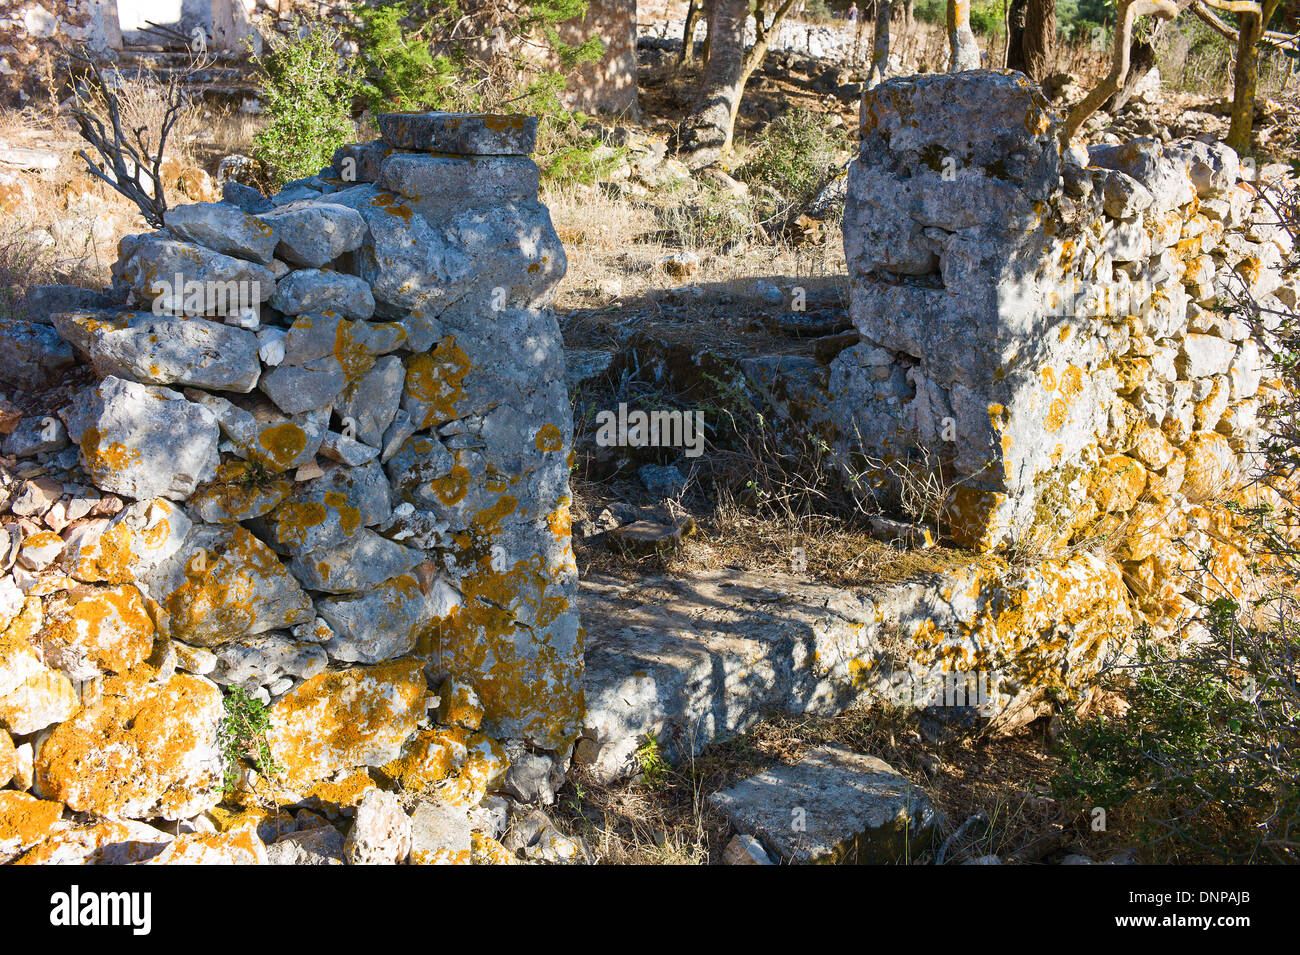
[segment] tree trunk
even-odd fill
[[[1239,27],[1238,44],[1233,75],[1234,87],[1230,126],[1226,143],[1240,155],[1249,155],[1252,143],[1253,116],[1258,75],[1258,55],[1257,44],[1262,35],[1264,26],[1261,16],[1255,13],[1240,13],[1238,17]]]
[[[1134,37],[1130,45],[1130,70],[1120,88],[1103,106],[1104,110],[1113,114],[1121,110],[1131,97],[1137,86],[1156,64],[1156,50],[1152,40]],[[1159,28],[1162,24],[1156,23],[1155,28]]]
[[[1005,65],[1007,69],[1028,73],[1025,57],[1024,42],[1028,0],[1011,0],[1006,17],[1006,39],[1007,43]]]
[[[947,0],[946,20],[950,47],[950,57],[949,72],[958,72],[977,69],[981,66],[979,49],[969,23],[970,0]]]
[[[876,12],[871,66],[866,86],[867,90],[873,88],[888,76],[890,37],[890,19],[892,11],[892,0],[878,0]]]
[[[684,121],[677,144],[679,151],[690,154],[693,165],[705,165],[730,149],[735,117],[743,90],[745,60],[744,27],[749,11],[749,0],[711,0],[709,7],[709,51],[701,81],[700,94],[693,114]]]
[[[1164,20],[1172,20],[1177,14],[1179,9],[1175,0],[1117,0],[1117,22],[1113,42],[1111,71],[1073,109],[1068,117],[1063,132],[1066,143],[1073,138],[1083,124],[1098,108],[1121,88],[1130,68],[1130,47],[1134,22],[1141,16],[1152,15]]]
[[[683,48],[678,59],[679,64],[694,61],[694,31],[701,12],[701,4],[695,0],[690,0],[685,21],[683,33]]]
[[[1056,27],[1056,0],[1012,0],[1007,16],[1007,46],[1006,67],[1024,73],[1036,83],[1041,83],[1050,72],[1053,58]]]
[[[1023,70],[1035,83],[1041,83],[1050,72],[1053,64],[1056,29],[1056,0],[1028,0],[1022,43]]]

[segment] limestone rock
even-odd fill
[[[318,644],[290,639],[282,635],[265,633],[236,638],[221,645],[217,654],[218,662],[211,674],[211,679],[220,684],[251,685],[268,685],[285,676],[301,679],[308,679],[324,671],[329,663],[326,653]]]
[[[218,312],[217,299],[224,299],[226,312],[230,312],[230,302],[243,299],[254,306],[269,299],[275,292],[275,279],[272,272],[264,266],[209,250],[201,246],[153,235],[126,236],[119,244],[119,259],[113,268],[115,281],[128,286],[138,302],[173,315],[202,315]],[[201,293],[193,296],[195,288]]]
[[[539,186],[539,170],[535,163],[523,156],[497,156],[475,159],[446,155],[426,155],[399,153],[391,156],[384,162],[376,184],[381,188],[402,195],[413,209],[433,221],[442,216],[477,205],[490,205],[504,200],[523,201],[536,198]]]
[[[260,218],[275,229],[279,240],[276,252],[279,257],[292,264],[317,270],[360,246],[365,235],[367,225],[356,211],[331,202],[308,200],[281,205],[272,212],[262,214]]]
[[[178,237],[198,244],[216,252],[248,259],[263,265],[269,265],[274,255],[278,238],[274,228],[265,221],[244,211],[236,205],[224,202],[183,205],[168,209],[163,218],[167,229]]]
[[[432,800],[424,800],[417,806],[411,817],[411,863],[417,865],[454,864],[468,864],[471,857],[471,821],[463,809]]]
[[[147,578],[145,585],[158,607],[157,616],[161,632],[174,639],[201,647],[213,647],[242,636],[286,628],[315,619],[311,601],[274,553],[242,525],[195,525],[182,547]]]
[[[275,865],[344,865],[344,839],[334,827],[325,825],[303,831],[286,834],[267,846],[268,864]]]
[[[60,802],[39,799],[26,793],[21,793],[8,790],[0,790],[0,863],[7,861],[43,841],[59,829],[64,806]]]
[[[533,151],[538,123],[535,117],[482,114],[472,115],[441,112],[389,113],[377,116],[383,141],[389,146],[428,152],[475,156],[515,155],[526,156]]]
[[[129,865],[145,862],[160,853],[175,837],[143,823],[130,819],[99,820],[86,827],[72,826],[59,829],[16,861],[20,865]]]
[[[370,371],[346,390],[338,407],[340,416],[346,428],[350,420],[355,439],[372,447],[383,448],[385,432],[392,422],[400,404],[406,373],[405,368],[400,358],[391,355],[378,358]]]
[[[306,269],[293,272],[278,283],[276,293],[270,301],[270,305],[288,316],[335,311],[348,319],[369,319],[375,311],[375,302],[368,285],[357,277],[326,270]]]
[[[360,594],[326,599],[317,603],[317,611],[329,624],[337,635],[325,646],[333,660],[373,664],[411,652],[424,632],[450,616],[460,604],[460,595],[443,580],[434,581],[426,593],[414,576],[403,574],[383,582]]]
[[[41,387],[63,370],[75,363],[73,351],[53,327],[40,323],[11,319],[0,323],[0,330],[6,345],[5,361],[0,364],[0,382],[21,388],[34,389]]]
[[[936,834],[938,817],[927,796],[878,758],[852,752],[844,747],[827,745],[805,754],[795,765],[771,768],[709,798],[740,832],[758,837],[787,863],[846,862],[862,864],[895,862],[916,855]]]
[[[267,850],[254,829],[243,829],[228,833],[186,833],[178,836],[166,845],[163,851],[142,863],[148,865],[268,865]]]
[[[182,500],[192,494],[198,484],[213,477],[217,463],[218,426],[215,417],[208,410],[191,403],[174,391],[109,377],[98,385],[79,394],[67,419],[70,434],[79,447],[82,462],[99,488],[138,499],[158,497]]]
[[[275,763],[284,768],[285,783],[291,785],[329,778],[341,769],[362,766],[380,766],[399,756],[402,742],[416,731],[416,725],[426,712],[428,692],[421,664],[408,660],[352,669],[327,671],[309,679],[278,700],[268,710],[271,725],[267,737]]]
[[[201,677],[178,673],[161,684],[153,682],[155,671],[143,665],[127,673],[107,677],[102,684],[102,696],[71,718],[57,725],[41,747],[36,764],[36,789],[78,811],[132,818],[186,819],[215,806],[220,799],[223,768],[218,736],[225,712],[218,687]]]
[[[266,519],[273,545],[295,556],[341,545],[362,529],[386,523],[392,514],[389,486],[381,467],[373,462],[357,469],[335,464],[325,469],[322,475],[297,487],[291,497],[269,514]]]
[[[407,574],[425,559],[421,552],[398,544],[367,529],[361,529],[347,540],[333,547],[323,548],[294,558],[288,566],[302,584],[307,589],[339,594],[366,591],[396,577]]]
[[[137,322],[119,330],[104,332],[90,346],[91,359],[100,376],[113,376],[153,385],[179,385],[246,393],[255,387],[261,372],[257,339],[249,332],[220,323],[196,318],[164,318],[159,320]]]
[[[346,859],[350,865],[388,865],[403,864],[412,851],[412,824],[402,807],[401,801],[393,794],[378,789],[367,794],[358,807],[353,825],[347,836],[344,847]]]
[[[110,520],[97,519],[78,526],[68,534],[62,560],[65,571],[76,580],[93,583],[126,584],[144,578],[170,557],[182,546],[192,526],[192,521],[181,507],[161,498],[132,503]]]
[[[94,679],[106,671],[120,673],[131,669],[146,660],[152,651],[155,629],[139,591],[128,584],[101,588],[83,587],[51,599],[46,609],[44,625],[38,637],[44,651],[46,662],[79,682]]]

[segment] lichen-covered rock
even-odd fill
[[[143,823],[128,819],[99,820],[88,826],[67,826],[58,828],[47,838],[18,859],[15,864],[22,865],[130,865],[146,862],[162,851],[175,837]]]
[[[1238,478],[1239,468],[1235,454],[1227,438],[1220,434],[1210,431],[1199,431],[1192,434],[1183,448],[1188,455],[1182,491],[1193,502],[1211,500],[1230,488]]]
[[[538,122],[536,118],[518,115],[462,114],[443,112],[381,113],[378,122],[383,140],[388,146],[437,153],[447,153],[472,156],[514,155],[525,156],[531,153],[535,142]]]
[[[482,724],[483,708],[472,686],[455,680],[445,681],[439,691],[438,720],[445,725],[460,727],[473,731],[478,730]]]
[[[79,682],[94,679],[106,671],[120,673],[131,669],[146,660],[152,651],[155,628],[139,590],[133,585],[126,584],[101,588],[86,586],[73,589],[51,600],[46,607],[44,623],[38,637],[47,663]]]
[[[181,501],[193,493],[198,484],[213,477],[218,462],[217,447],[219,432],[215,415],[169,389],[148,386],[109,376],[99,386],[80,393],[67,419],[70,436],[79,445],[81,461],[99,488],[138,499],[160,497]]]
[[[320,449],[326,434],[326,427],[319,417],[300,415],[289,417],[280,413],[272,403],[264,398],[254,397],[243,399],[237,404],[220,396],[189,390],[186,396],[211,411],[216,417],[223,435],[234,444],[235,453],[264,471],[275,474],[310,463]],[[254,481],[256,474],[248,469],[242,471],[228,462],[218,468],[217,481],[227,483],[233,479],[250,490],[264,490],[265,481]],[[259,514],[244,513],[242,519],[254,517]]]
[[[234,204],[219,202],[182,205],[168,209],[163,219],[168,230],[180,238],[200,245],[219,253],[245,258],[263,265],[270,265],[276,249],[278,238],[274,227],[264,220],[249,214]]]
[[[209,315],[210,301],[219,289],[226,298],[228,308],[232,296],[237,301],[242,296],[254,305],[269,299],[275,292],[275,276],[267,267],[216,252],[195,244],[155,235],[125,236],[119,243],[119,258],[112,268],[115,282],[129,287],[137,302],[172,315]],[[194,288],[201,289],[200,294],[193,295]]]
[[[269,304],[288,316],[335,311],[347,319],[370,319],[375,309],[375,301],[368,285],[357,277],[327,270],[310,269],[295,271],[278,283],[276,292]]]
[[[471,864],[472,824],[464,808],[430,800],[423,800],[416,808],[411,817],[411,847],[410,860],[412,865]]]
[[[7,786],[17,773],[17,754],[12,738],[6,730],[0,729],[0,788]]]
[[[335,465],[325,469],[321,476],[296,487],[291,497],[268,514],[266,521],[272,545],[291,555],[298,556],[342,544],[363,529],[386,523],[392,514],[389,486],[381,467],[373,462],[358,468]]]
[[[345,857],[350,865],[393,865],[404,864],[412,849],[412,825],[399,799],[391,793],[377,790],[368,794],[357,808],[354,823],[349,831],[344,845]]]
[[[242,829],[227,833],[188,833],[180,835],[168,843],[160,853],[148,859],[144,864],[153,865],[268,865],[267,850],[254,829]]]
[[[90,356],[97,372],[104,377],[112,376],[152,385],[179,385],[245,393],[254,389],[261,373],[256,336],[247,331],[200,318],[162,318],[131,323],[124,328],[99,335],[90,348]]]
[[[205,678],[176,673],[163,683],[154,683],[155,671],[144,665],[127,673],[109,676],[102,682],[100,698],[82,709],[76,716],[57,725],[42,746],[35,765],[37,790],[77,811],[132,818],[185,819],[216,806],[221,796],[222,760],[218,737],[225,711],[219,689]]]
[[[0,635],[0,728],[22,737],[40,731],[71,716],[81,706],[78,694],[67,676],[47,666],[34,643],[43,623],[42,601],[34,594],[26,599],[21,610]]]
[[[339,594],[367,591],[390,580],[407,575],[425,559],[422,552],[402,545],[363,528],[342,544],[321,549],[293,558],[289,564],[290,569],[304,587],[313,590]]]
[[[329,201],[302,201],[285,204],[261,216],[262,221],[271,225],[276,231],[279,241],[276,251],[279,257],[292,264],[314,269],[319,269],[360,246],[366,231],[365,222],[356,211]]]
[[[0,789],[0,863],[9,861],[19,854],[45,840],[59,829],[64,806],[58,801],[43,800],[29,794]]]
[[[414,733],[428,706],[428,691],[421,665],[415,661],[395,661],[374,666],[323,672],[301,684],[269,707],[270,728],[267,737],[275,764],[284,768],[284,783],[290,786],[327,778],[342,769],[360,766],[380,766],[399,756],[403,741]]]
[[[399,756],[382,767],[383,774],[408,791],[419,791],[448,778],[465,762],[468,752],[464,733],[453,729],[439,728],[433,730],[420,732],[406,741]]]
[[[65,572],[76,580],[92,583],[124,584],[143,579],[178,550],[190,532],[192,521],[181,507],[161,498],[137,502],[125,508],[110,520],[100,519],[87,522],[74,529],[68,534],[62,559]]]
[[[242,636],[291,627],[314,619],[312,602],[272,550],[241,525],[225,524],[217,525],[195,525],[181,547],[146,579],[145,584],[155,604],[160,632],[173,639],[202,647],[212,647]]]
[[[426,587],[411,574],[401,574],[376,585],[358,594],[330,598],[317,603],[318,614],[329,623],[336,636],[325,645],[331,658],[343,662],[377,663],[407,654],[414,650],[423,635],[436,631],[456,610],[460,603],[460,595],[443,579],[434,580]]]
[[[397,154],[384,161],[377,183],[379,187],[401,195],[413,209],[423,215],[436,216],[478,205],[489,205],[503,200],[528,201],[538,196],[539,170],[535,163],[523,156],[506,156],[475,159],[445,155]]]
[[[402,345],[407,334],[400,324],[357,322],[349,321],[332,312],[321,315],[304,315],[296,318],[284,340],[284,354],[281,363],[262,378],[261,389],[287,414],[299,414],[328,405],[349,385],[359,381],[372,369],[376,357],[392,351]]]
[[[236,638],[221,645],[217,664],[210,675],[213,680],[221,684],[249,685],[270,684],[284,676],[300,679],[308,679],[324,671],[328,664],[327,654],[319,644],[291,639],[282,635],[264,633]]]
[[[59,373],[73,364],[76,359],[73,351],[56,330],[49,325],[21,320],[8,319],[0,323],[0,332],[6,344],[5,362],[0,363],[0,382],[26,389],[35,389],[41,387]]]
[[[789,863],[893,863],[923,850],[936,835],[940,818],[926,794],[879,759],[836,746],[823,746],[804,755],[796,764],[767,770],[709,798],[740,832],[756,836]]]

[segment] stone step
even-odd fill
[[[686,579],[659,577],[630,582],[594,577],[580,583],[579,610],[586,632],[586,741],[576,755],[597,778],[613,779],[635,772],[635,750],[653,734],[668,759],[676,761],[696,753],[709,743],[748,730],[770,712],[834,714],[863,699],[869,683],[858,679],[878,649],[878,603],[842,589],[806,582],[788,574],[717,571]],[[898,596],[884,592],[879,595],[881,606]]]
[[[1065,698],[1088,692],[1107,648],[1123,642],[1134,626],[1125,605],[1113,606],[1121,583],[1112,565],[1089,554],[1018,569],[976,559],[948,570],[920,573],[898,582],[851,589],[812,582],[788,573],[714,570],[688,578],[656,577],[633,581],[594,575],[580,582],[579,610],[586,634],[584,691],[588,716],[574,758],[595,778],[607,781],[636,773],[636,750],[652,735],[670,762],[685,759],[711,743],[744,732],[772,713],[831,715],[876,701],[920,708],[940,728],[986,726],[1008,730],[1047,712],[1051,693]]]
[[[711,796],[709,802],[723,814],[737,831],[756,838],[785,864],[888,864],[906,862],[932,846],[943,822],[926,793],[880,759],[828,744],[806,753],[796,764],[774,766]]]

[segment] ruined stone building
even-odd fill
[[[201,29],[206,46],[211,52],[237,54],[260,45],[259,25],[304,10],[292,0],[0,0],[0,71],[5,87],[30,93],[39,76],[39,62],[46,54],[55,56],[79,44],[108,55],[133,47],[173,44]],[[561,39],[573,43],[597,33],[605,44],[606,55],[597,63],[584,66],[570,88],[571,105],[584,110],[623,114],[636,110],[636,0],[592,0],[586,16],[560,28]],[[323,2],[306,6],[321,14],[352,5]]]

